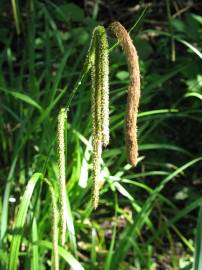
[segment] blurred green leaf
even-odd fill
[[[73,270],[84,270],[84,269],[77,259],[72,256],[71,253],[70,253],[63,248],[64,247],[59,247],[59,255],[70,265]],[[44,247],[45,247],[52,250],[52,243],[48,241],[39,241],[34,243],[34,244],[37,245]]]
[[[202,206],[200,206],[198,218],[197,224],[197,228],[195,244],[195,251],[194,266],[194,270],[201,270],[202,268]]]
[[[13,90],[11,91],[6,89],[0,88],[1,91],[3,91],[8,94],[16,98],[17,99],[24,101],[26,103],[31,105],[35,107],[41,112],[43,111],[42,107],[34,100],[30,97],[27,95],[23,94],[19,92],[13,91]]]
[[[9,264],[9,270],[13,270],[17,269],[18,264],[19,250],[22,237],[22,233],[25,223],[27,215],[28,208],[30,205],[30,203],[34,189],[38,181],[42,176],[43,175],[39,173],[35,173],[31,178],[28,183],[25,191],[22,198],[19,208],[14,225],[13,234],[11,242],[11,246]]]
[[[116,77],[120,80],[124,80],[128,78],[129,76],[129,72],[127,71],[120,71],[116,73]]]
[[[62,21],[68,21],[70,20],[78,22],[83,20],[84,18],[84,11],[77,5],[73,3],[67,3],[69,4],[59,5],[57,8],[57,18]]]
[[[148,41],[144,39],[136,38],[134,43],[137,49],[138,54],[140,59],[146,60],[147,59],[150,57],[153,51],[153,50]]]

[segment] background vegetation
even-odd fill
[[[0,269],[7,269],[8,263],[11,269],[52,269],[51,242],[51,196],[45,183],[41,180],[44,176],[51,181],[57,195],[57,179],[58,175],[56,141],[56,125],[59,108],[67,103],[75,83],[79,80],[85,57],[90,41],[93,28],[99,24],[107,27],[111,21],[120,20],[130,32],[139,53],[142,85],[138,125],[139,150],[140,154],[138,166],[133,168],[127,164],[124,144],[123,125],[127,91],[128,73],[126,60],[119,46],[110,51],[110,129],[111,133],[110,146],[104,150],[102,171],[105,182],[101,192],[99,208],[93,212],[90,201],[91,191],[91,138],[90,87],[89,76],[85,77],[81,82],[77,93],[73,100],[66,126],[66,141],[67,145],[66,158],[68,206],[68,233],[67,245],[65,249],[60,248],[60,269],[68,269],[67,263],[74,269],[102,269],[106,270],[123,269],[193,269],[194,255],[196,260],[194,269],[200,269],[201,219],[197,223],[198,211],[201,204],[202,170],[201,106],[202,94],[202,55],[199,49],[202,43],[202,22],[200,1],[152,1],[146,4],[145,1],[70,1],[54,1],[44,0],[14,1],[1,1],[0,10],[0,126],[0,226],[1,230],[0,255]],[[116,41],[109,35],[110,47]],[[194,241],[197,234],[196,251]]]

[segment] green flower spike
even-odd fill
[[[66,202],[66,191],[65,162],[65,150],[64,131],[64,127],[66,116],[66,112],[64,108],[62,108],[59,113],[58,118],[58,128],[57,132],[58,150],[58,155],[59,175],[59,182],[60,202],[60,217],[61,223],[60,221],[61,231],[61,245],[65,245],[66,231],[66,211],[65,211],[67,203]]]
[[[99,190],[101,186],[100,171],[101,167],[101,163],[102,145],[107,146],[109,142],[109,81],[108,77],[109,71],[108,50],[108,46],[105,28],[101,26],[99,26],[94,29],[91,45],[91,49],[92,55],[91,59],[92,63],[91,72],[91,79],[92,83],[91,92],[91,104],[92,118],[93,156],[93,207],[97,209],[99,198]]]

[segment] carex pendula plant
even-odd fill
[[[70,104],[84,77],[90,70],[91,74],[91,89],[90,93],[91,99],[92,131],[92,179],[93,185],[92,205],[94,209],[98,207],[100,189],[103,182],[101,170],[102,158],[102,151],[109,143],[109,64],[108,55],[109,51],[106,31],[103,26],[97,26],[94,30],[81,77],[76,83],[73,89],[65,108],[61,108],[58,115],[57,130],[58,172],[58,181],[57,186],[45,178],[45,169],[43,174],[35,174],[30,180],[24,195],[22,201],[15,224],[15,228],[20,228],[24,226],[31,197],[37,182],[41,179],[47,184],[51,199],[52,248],[53,256],[53,263],[52,268],[56,270],[60,270],[59,261],[59,254],[62,254],[69,263],[75,263],[75,260],[72,261],[72,257],[65,253],[65,247],[73,250],[74,240],[71,241],[75,235],[74,231],[69,229],[71,226],[69,210],[69,202],[66,190],[66,166],[65,155],[66,151],[65,130],[65,122],[67,121]],[[136,130],[137,114],[140,91],[139,71],[137,53],[127,32],[118,22],[111,24],[110,29],[117,37],[127,56],[130,75],[130,81],[128,89],[128,95],[125,132],[128,155],[129,162],[134,166],[137,162],[137,139]],[[11,248],[11,259],[9,259],[9,270],[15,270],[19,264],[18,259],[20,251],[21,236],[12,235]],[[33,229],[35,234],[33,242],[35,246],[40,245],[50,248],[50,243],[45,241],[37,242],[37,231]],[[33,265],[35,265],[33,269],[37,269],[38,256],[33,249]],[[66,235],[67,230],[69,233],[69,244]]]
[[[93,32],[91,41],[84,65],[84,70],[81,78],[90,71],[91,73],[91,105],[92,127],[92,205],[95,210],[98,206],[99,198],[99,192],[103,182],[101,173],[102,153],[103,147],[106,147],[109,143],[109,61],[108,57],[109,51],[106,31],[103,26],[96,26]],[[140,94],[140,77],[137,52],[128,33],[122,25],[118,22],[113,22],[109,28],[117,38],[123,49],[127,57],[130,79],[128,89],[127,106],[125,120],[125,139],[128,158],[129,163],[134,166],[137,164],[138,151],[137,136],[137,117]],[[68,104],[68,108],[62,108],[59,113],[58,118],[57,138],[59,177],[59,185],[60,229],[60,238],[61,245],[65,245],[66,223],[66,219],[65,206],[67,202],[66,199],[65,153],[64,132],[64,125],[66,118],[66,114],[69,110],[70,102]],[[81,81],[78,82],[73,90],[73,94],[70,98],[71,101],[78,88]]]

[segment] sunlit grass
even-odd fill
[[[196,229],[197,212],[202,203],[200,191],[201,145],[200,139],[201,111],[200,71],[201,66],[199,44],[201,37],[179,32],[176,28],[178,24],[174,24],[172,36],[169,32],[143,29],[134,38],[133,33],[135,28],[130,32],[135,44],[141,41],[143,45],[137,47],[140,59],[142,90],[138,120],[138,133],[139,155],[137,168],[133,168],[128,164],[124,144],[124,117],[128,79],[116,75],[120,71],[127,71],[127,65],[121,51],[110,37],[110,133],[110,146],[103,150],[101,165],[101,171],[104,181],[100,194],[99,208],[95,212],[90,201],[92,182],[92,151],[89,67],[83,65],[90,41],[92,30],[96,23],[85,18],[85,27],[81,18],[79,25],[79,34],[74,32],[78,29],[77,21],[61,22],[61,17],[52,10],[54,4],[47,0],[47,4],[37,1],[31,1],[27,7],[21,8],[18,1],[12,1],[14,16],[9,16],[9,23],[1,24],[2,34],[6,26],[10,32],[4,38],[0,60],[0,91],[1,95],[0,138],[1,164],[0,173],[1,184],[0,217],[0,269],[54,269],[54,251],[52,241],[52,221],[51,217],[52,201],[48,185],[44,182],[44,178],[49,179],[54,196],[58,198],[60,193],[58,188],[57,127],[57,115],[60,107],[67,107],[68,119],[65,125],[66,163],[67,219],[67,233],[66,244],[58,247],[60,269],[99,269],[110,270],[135,268],[145,270],[165,268],[166,262],[171,269],[193,269],[193,260],[195,256],[194,270],[200,270],[201,260],[201,212],[198,218],[198,225]],[[182,21],[190,32],[188,21],[196,20],[195,29],[199,28],[201,16],[195,19],[194,14],[187,13],[188,19]],[[170,62],[170,38],[175,39],[176,64]],[[138,15],[144,23],[145,10]],[[193,243],[196,234],[196,244]]]

